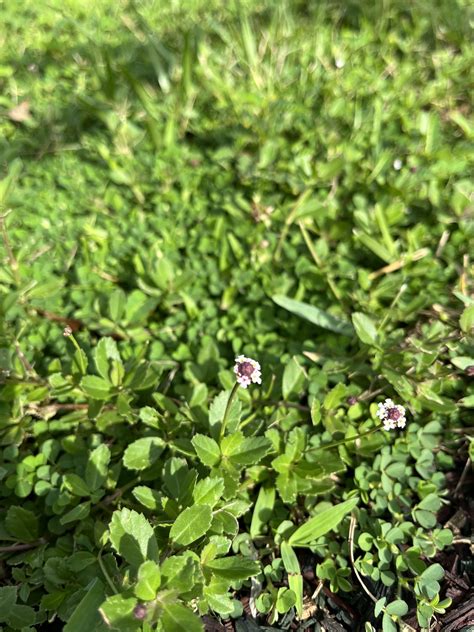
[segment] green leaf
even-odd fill
[[[209,411],[209,426],[211,430],[211,434],[216,438],[218,438],[221,425],[229,398],[232,391],[228,390],[220,393],[213,399]],[[234,398],[227,415],[227,432],[230,433],[234,432],[237,428],[241,417],[241,403],[238,398]]]
[[[95,491],[101,487],[107,479],[109,461],[110,463],[111,453],[109,447],[104,443],[102,443],[93,450],[89,455],[85,473],[85,482],[91,491]]]
[[[424,580],[433,581],[439,581],[443,579],[445,573],[443,567],[438,563],[434,563],[436,564],[431,565],[421,574],[420,579]]]
[[[374,609],[374,613],[375,617],[378,617],[384,608],[387,598],[388,597],[384,596],[379,599],[376,603]]]
[[[160,493],[148,487],[144,486],[136,486],[132,491],[133,496],[143,505],[149,509],[156,511],[162,507],[162,497]]]
[[[125,451],[123,457],[123,462],[126,468],[132,470],[143,470],[153,465],[158,459],[160,457],[166,446],[165,442],[159,437],[145,437],[137,440],[130,444]]]
[[[433,512],[421,509],[414,509],[412,513],[416,521],[423,527],[427,529],[430,529],[436,526],[437,521],[436,516]]]
[[[230,557],[220,558],[211,561],[206,564],[206,568],[213,571],[217,576],[234,581],[244,580],[256,575],[261,571],[260,565],[258,562],[239,556],[234,556]]]
[[[89,514],[91,505],[90,500],[79,504],[61,517],[60,522],[61,525],[65,525],[75,521],[84,520]]]
[[[98,630],[101,622],[98,609],[104,600],[105,596],[104,585],[97,577],[91,580],[86,588],[86,593],[74,610],[63,629],[64,632],[91,632],[91,630]]]
[[[36,615],[35,610],[31,607],[24,605],[20,605],[16,604],[16,605],[12,607],[10,612],[7,617],[7,623],[13,628],[18,630],[22,630],[31,626],[36,622]]]
[[[271,486],[270,487],[262,486],[259,491],[259,492],[252,516],[250,531],[251,538],[254,538],[261,533],[264,526],[270,520],[275,502],[276,492],[275,488]]]
[[[287,541],[283,541],[280,548],[282,558],[285,569],[289,573],[300,573],[301,571],[298,559],[293,549]]]
[[[111,392],[112,386],[111,384],[102,378],[94,375],[87,375],[81,379],[80,385],[84,391],[87,396],[93,399],[102,400],[107,400]]]
[[[200,620],[191,610],[180,603],[168,603],[163,604],[163,613],[160,619],[164,631],[175,632],[203,632],[204,628],[202,623]]]
[[[276,295],[271,298],[277,305],[306,320],[318,326],[331,331],[349,336],[353,336],[353,329],[350,323],[344,321],[314,306],[280,295]]]
[[[474,328],[474,305],[470,305],[464,309],[461,315],[460,320],[460,326],[463,332],[467,333]]]
[[[321,421],[321,404],[319,400],[315,399],[314,399],[311,405],[311,417],[312,423],[314,426],[318,425]]]
[[[37,539],[39,526],[37,517],[34,513],[19,506],[10,506],[5,517],[5,526],[9,533],[17,540],[21,542],[31,542]]]
[[[110,540],[113,547],[131,566],[137,568],[145,561],[149,559],[157,559],[158,555],[158,548],[153,529],[143,514],[125,508],[114,512],[109,526],[110,534]]]
[[[17,596],[17,586],[5,586],[0,588],[0,622],[5,621],[12,608],[16,604]]]
[[[122,632],[138,632],[142,627],[141,622],[135,619],[133,615],[134,608],[137,604],[137,599],[133,597],[127,597],[121,594],[117,594],[108,598],[102,605],[99,610],[102,617],[108,628]]]
[[[94,358],[97,371],[102,378],[108,382],[115,383],[111,380],[114,363],[122,364],[116,341],[108,336],[100,339],[94,351]]]
[[[275,606],[277,611],[281,614],[288,612],[296,603],[296,596],[293,590],[283,587],[278,590],[276,602]]]
[[[221,455],[219,446],[215,440],[202,434],[196,434],[191,440],[192,443],[199,458],[204,465],[211,467],[215,465],[220,461]]]
[[[138,573],[137,583],[134,588],[135,595],[140,599],[144,601],[150,601],[155,599],[157,591],[161,583],[161,575],[159,566],[153,561],[149,560],[142,563],[139,568]]]
[[[323,407],[327,410],[331,410],[337,408],[347,393],[347,389],[346,385],[342,383],[338,383],[326,396],[323,403]]]
[[[284,370],[282,384],[282,388],[283,398],[286,400],[292,394],[300,395],[300,389],[303,384],[305,376],[304,368],[299,363],[294,355],[286,365]]]
[[[81,477],[76,474],[72,473],[68,473],[63,476],[63,484],[65,488],[73,494],[80,497],[88,496],[90,495],[90,491],[85,481]]]
[[[195,505],[184,510],[178,517],[171,528],[169,536],[171,540],[175,545],[182,546],[186,546],[195,541],[207,533],[211,525],[212,517],[212,511],[210,505]]]
[[[209,505],[212,510],[221,498],[224,491],[224,480],[219,477],[212,478],[208,477],[200,480],[196,485],[193,491],[194,504]]]
[[[109,314],[112,321],[116,323],[120,322],[124,313],[126,304],[126,294],[121,288],[117,288],[110,296],[109,301]]]
[[[382,631],[385,632],[398,632],[398,628],[397,626],[392,619],[388,614],[384,614],[383,616],[382,623]]]
[[[228,459],[232,464],[237,466],[248,465],[256,465],[267,453],[271,448],[271,442],[265,437],[249,437],[245,438],[241,432],[238,432],[223,438],[221,445],[221,449],[222,455]]]
[[[280,548],[282,558],[285,569],[288,575],[289,588],[295,593],[295,603],[298,616],[301,616],[303,609],[303,581],[299,561],[292,547],[285,541],[283,541]]]
[[[360,312],[354,312],[352,315],[352,321],[357,335],[362,342],[369,345],[375,345],[377,341],[377,330],[374,323],[369,317],[364,314]]]
[[[342,520],[345,516],[353,510],[359,501],[358,496],[347,500],[324,511],[310,519],[303,525],[296,530],[289,538],[289,544],[293,546],[306,546],[320,537],[324,535],[336,527]]]
[[[407,614],[409,609],[407,603],[400,599],[390,602],[386,607],[386,612],[390,615],[394,615],[398,617],[402,617]]]

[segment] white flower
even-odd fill
[[[341,69],[345,66],[345,62],[344,59],[340,58],[336,58],[335,60],[335,64],[336,68]]]
[[[386,399],[383,403],[379,403],[376,415],[383,423],[385,431],[392,430],[396,428],[404,428],[406,424],[406,412],[404,407],[396,404],[390,399]]]
[[[261,368],[258,362],[250,358],[240,355],[235,360],[234,371],[237,377],[237,381],[243,388],[247,388],[252,382],[255,383],[261,384]]]
[[[394,170],[398,171],[402,169],[403,164],[401,159],[398,158],[394,160],[393,165]]]

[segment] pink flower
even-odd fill
[[[241,355],[235,359],[234,371],[236,375],[237,381],[243,388],[247,388],[252,383],[256,383],[261,384],[261,368],[259,362]]]
[[[391,399],[386,399],[383,403],[379,403],[376,415],[383,423],[385,431],[392,430],[396,428],[404,428],[406,424],[406,412],[404,407],[400,405],[396,405]]]

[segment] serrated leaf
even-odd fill
[[[223,438],[221,445],[221,451],[223,456],[233,465],[239,466],[246,465],[255,465],[268,453],[271,448],[271,442],[265,437],[244,437],[242,433],[238,432]]]
[[[38,538],[38,534],[39,525],[37,516],[34,513],[19,506],[10,506],[6,514],[5,521],[5,526],[9,533],[17,540],[21,542],[32,542]]]
[[[123,462],[126,468],[132,470],[143,470],[153,465],[158,459],[160,457],[166,446],[165,442],[159,437],[145,437],[137,440],[130,444],[125,451],[123,457]]]
[[[359,501],[359,497],[354,497],[323,511],[309,520],[295,531],[290,537],[288,541],[291,546],[306,546],[320,537],[337,527],[344,517],[353,510]]]
[[[162,508],[162,495],[157,491],[148,487],[144,486],[136,486],[132,491],[133,496],[143,505],[149,509],[156,511]]]
[[[11,609],[16,603],[17,597],[17,586],[4,586],[0,588],[0,621],[4,621]]]
[[[108,628],[122,632],[138,632],[142,627],[141,622],[135,619],[133,615],[134,608],[137,604],[137,599],[134,597],[127,597],[121,594],[117,594],[107,598],[99,609],[101,615]]]
[[[211,525],[212,517],[212,511],[210,505],[195,505],[185,509],[178,517],[171,528],[169,536],[172,542],[179,546],[186,546],[195,541],[207,533]]]
[[[111,392],[112,386],[109,382],[100,377],[93,375],[87,375],[83,377],[80,383],[81,388],[82,388],[87,396],[93,399],[102,400],[107,400]]]
[[[222,496],[224,489],[224,480],[218,477],[212,478],[208,477],[199,481],[196,485],[193,491],[194,504],[206,504],[213,508]]]
[[[109,526],[110,536],[110,540],[113,547],[130,565],[137,568],[145,561],[149,559],[153,560],[158,558],[158,548],[154,532],[152,527],[144,515],[133,510],[125,508],[114,512]]]
[[[271,298],[277,305],[306,320],[318,326],[331,331],[349,336],[353,336],[353,329],[351,324],[340,319],[314,306],[280,295],[276,295]]]
[[[221,456],[219,446],[215,440],[202,434],[198,434],[193,437],[191,441],[196,452],[201,462],[209,467],[216,465],[219,461]]]
[[[150,601],[154,599],[161,582],[161,575],[159,567],[156,562],[149,560],[141,564],[138,571],[137,582],[134,588],[135,595],[140,599],[144,601]]]

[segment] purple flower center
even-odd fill
[[[135,619],[140,620],[144,619],[145,618],[147,613],[147,609],[145,605],[143,604],[137,604],[134,609],[133,612]]]
[[[393,407],[387,410],[387,418],[393,421],[398,421],[401,416],[401,414],[400,410],[396,407]]]
[[[240,376],[245,377],[251,377],[255,369],[255,367],[249,362],[245,361],[238,364],[238,368],[237,369]]]

